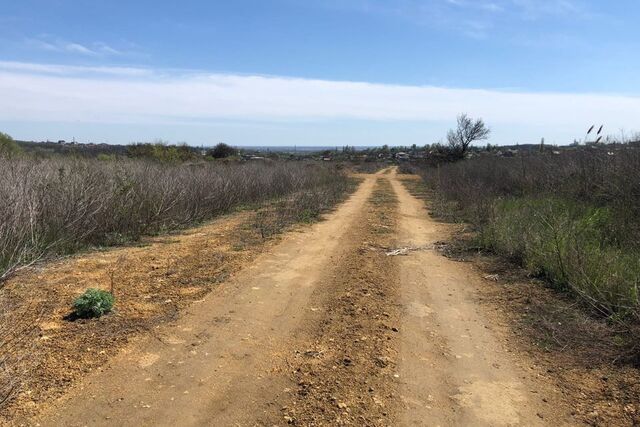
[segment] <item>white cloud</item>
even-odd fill
[[[112,55],[121,55],[124,53],[104,43],[100,42],[96,42],[94,45],[96,50],[100,53]]]
[[[89,48],[77,43],[64,43],[66,44],[62,45],[62,50],[73,53],[78,53],[88,55],[97,55],[97,52],[94,51],[90,49]]]
[[[542,129],[547,136],[552,136],[555,129],[574,129],[578,136],[589,123],[604,123],[608,129],[634,128],[640,115],[640,97],[618,95],[510,92],[497,90],[462,89],[425,86],[408,86],[249,75],[191,73],[160,73],[145,69],[89,68],[0,62],[0,116],[5,120],[36,122],[45,121],[155,124],[201,122],[224,119],[293,122],[308,120],[351,119],[390,122],[417,121],[432,122],[453,121],[458,113],[463,112],[482,117],[494,127],[508,125]]]
[[[108,76],[127,76],[131,77],[140,76],[149,76],[155,73],[148,69],[128,67],[74,66],[69,65],[47,64],[30,63],[11,61],[0,61],[0,70],[31,73],[55,74],[68,76],[75,75],[87,75],[94,74]]]

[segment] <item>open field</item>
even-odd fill
[[[0,227],[2,246],[0,293],[0,411],[12,418],[48,396],[62,393],[67,385],[103,363],[133,337],[153,332],[153,327],[177,317],[180,309],[200,298],[259,253],[283,232],[298,224],[315,222],[321,213],[331,208],[353,190],[356,182],[330,168],[298,164],[202,165],[164,165],[147,162],[109,162],[63,159],[41,161],[6,159],[2,189],[7,197],[0,204],[6,219]],[[87,288],[101,288],[116,296],[116,309],[106,329],[100,321],[76,319],[70,305]],[[232,211],[236,212],[194,231],[178,232],[186,227]],[[117,184],[126,177],[130,183],[123,192]],[[110,245],[137,244],[110,250]]]

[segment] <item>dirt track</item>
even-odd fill
[[[132,343],[102,370],[89,376],[36,419],[42,425],[341,425],[523,425],[572,424],[567,412],[554,388],[528,371],[529,361],[513,353],[502,331],[492,326],[491,319],[475,301],[475,289],[482,279],[470,266],[450,261],[434,251],[433,244],[448,237],[448,226],[431,221],[421,201],[409,194],[394,171],[367,176],[356,193],[325,220],[302,232],[293,232],[233,278],[190,307],[177,322],[157,329],[153,336]],[[395,248],[410,248],[403,256],[386,256]]]

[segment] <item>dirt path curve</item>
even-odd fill
[[[507,426],[562,425],[567,424],[564,412],[554,404],[553,393],[546,385],[537,383],[526,370],[514,363],[515,356],[493,328],[491,322],[475,299],[474,287],[482,285],[478,273],[470,265],[450,260],[433,250],[434,243],[448,240],[448,225],[437,223],[429,217],[423,202],[410,194],[396,177],[391,174],[391,183],[399,200],[400,220],[397,240],[400,247],[420,248],[400,258],[400,292],[404,314],[401,329],[399,372],[402,383],[400,391],[405,408],[401,423],[405,425]]]
[[[178,425],[252,425],[257,415],[267,410],[267,405],[278,397],[272,392],[285,388],[277,386],[282,377],[278,371],[282,369],[280,352],[290,347],[291,333],[308,307],[308,299],[322,274],[349,244],[343,238],[351,223],[358,220],[364,204],[371,194],[375,181],[375,176],[368,176],[351,198],[321,222],[302,233],[291,233],[270,252],[261,256],[234,279],[191,307],[178,323],[158,330],[156,336],[136,343],[112,361],[105,370],[88,378],[39,420],[41,425],[133,425],[137,426]]]

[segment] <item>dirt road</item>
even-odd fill
[[[101,371],[90,375],[32,422],[42,425],[243,425],[505,425],[571,424],[552,387],[532,376],[522,355],[514,355],[502,331],[492,328],[491,319],[475,301],[474,287],[481,285],[481,278],[470,266],[445,259],[434,250],[434,243],[448,237],[447,226],[431,221],[421,201],[409,194],[394,170],[367,176],[352,197],[323,221],[302,232],[293,232],[227,283],[192,305],[176,323],[157,329],[153,337],[133,342]],[[397,256],[387,255],[403,247]]]

